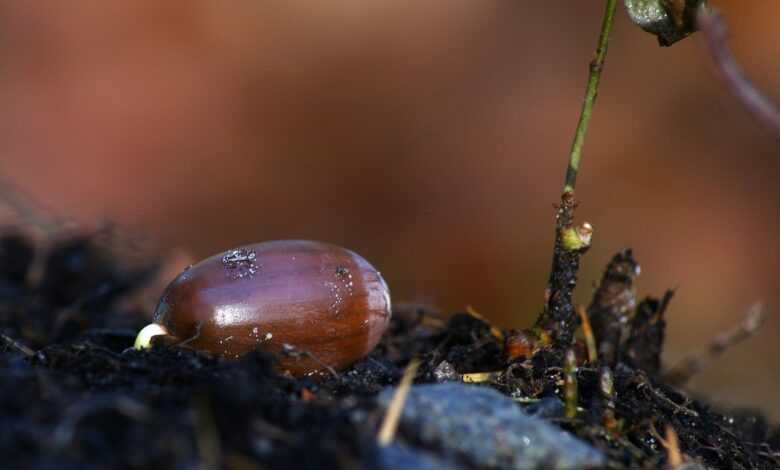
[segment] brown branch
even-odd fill
[[[737,344],[753,336],[760,328],[766,317],[763,304],[757,303],[751,306],[745,317],[739,325],[715,338],[706,350],[700,353],[692,355],[684,359],[665,373],[664,377],[668,383],[680,386],[685,384],[694,376],[705,369],[721,355]]]
[[[702,8],[698,11],[696,19],[698,27],[706,39],[712,57],[725,81],[733,94],[751,114],[774,133],[776,137],[780,139],[780,109],[755,86],[742,71],[726,43],[727,35],[726,23],[718,13]]]

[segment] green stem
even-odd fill
[[[587,130],[598,91],[598,87],[608,47],[608,40],[613,23],[617,0],[607,0],[599,38],[594,60],[590,64],[590,70],[585,97],[570,153],[570,158],[565,181],[564,192],[574,192],[576,180],[581,158],[581,152]]]

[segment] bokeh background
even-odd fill
[[[355,249],[382,270],[397,300],[432,304],[448,312],[470,305],[503,327],[527,326],[541,307],[552,245],[553,217],[603,8],[602,1],[344,0],[284,0],[234,2],[133,0],[84,2],[1,2],[0,7],[0,172],[5,180],[4,196],[23,191],[50,211],[89,227],[106,218],[153,241],[163,253],[185,253],[196,259],[242,243],[279,238],[317,238]],[[737,347],[692,382],[691,388],[724,404],[759,407],[780,421],[780,352],[778,219],[780,143],[746,113],[721,83],[700,38],[695,36],[668,49],[658,48],[654,38],[633,26],[620,10],[579,179],[580,217],[595,225],[595,245],[585,258],[578,300],[586,302],[606,262],[617,249],[632,246],[643,268],[638,293],[660,295],[667,286],[679,289],[670,310],[666,364],[672,364],[738,322],[752,302],[764,300],[770,316],[759,336]],[[753,81],[780,102],[780,2],[715,1],[730,23],[731,46]],[[2,221],[10,223],[14,216],[6,209]]]

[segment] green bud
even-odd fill
[[[578,227],[572,227],[563,229],[560,234],[562,248],[566,251],[572,251],[583,250],[590,247],[592,238],[593,228],[589,223],[586,222]]]

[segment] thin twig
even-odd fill
[[[670,470],[681,470],[683,466],[683,457],[680,450],[679,441],[676,431],[671,425],[666,425],[666,438],[665,442],[662,442],[666,448],[668,456],[668,464]]]
[[[598,92],[598,88],[607,52],[609,36],[613,23],[617,0],[607,0],[599,38],[594,60],[590,63],[589,74],[585,97],[570,153],[570,158],[565,180],[564,193],[574,191],[576,180],[581,158],[581,151],[587,131],[593,108]]]
[[[654,396],[673,410],[673,414],[683,414],[687,416],[697,418],[699,417],[699,413],[687,407],[692,401],[686,397],[685,403],[681,405],[672,400],[668,397],[659,389],[654,387],[649,381],[643,372],[642,375],[638,374],[639,382],[637,385],[637,391],[643,391],[646,389]]]
[[[420,363],[419,359],[413,359],[407,366],[399,384],[390,403],[379,432],[378,439],[380,446],[388,446],[393,440],[397,430],[404,404]]]
[[[679,446],[679,439],[675,430],[672,425],[666,424],[665,433],[666,438],[662,437],[656,428],[654,422],[651,422],[649,426],[649,432],[667,451],[667,466],[668,470],[680,470],[683,468],[684,458]]]
[[[469,315],[474,317],[480,320],[489,326],[491,333],[496,339],[499,343],[503,343],[505,338],[503,332],[499,328],[495,326],[486,318],[470,305],[466,305],[466,311]]]
[[[460,377],[464,383],[483,383],[495,380],[500,376],[503,371],[489,371],[487,372],[482,372],[462,374]]]
[[[596,341],[590,321],[584,306],[580,305],[577,308],[577,312],[580,318],[588,356],[588,363],[592,364],[598,359],[598,355]]]
[[[336,370],[331,366],[325,363],[314,354],[307,350],[301,349],[285,342],[282,346],[282,354],[288,357],[294,358],[307,357],[317,363],[321,367],[331,374],[333,378],[340,380],[340,376]]]
[[[754,335],[760,328],[766,317],[763,304],[759,302],[752,305],[745,317],[740,324],[716,337],[705,351],[687,357],[664,374],[664,378],[668,383],[680,386],[685,384],[694,376],[703,370],[730,348]]]
[[[721,74],[734,95],[750,113],[773,132],[777,138],[780,138],[780,109],[757,88],[742,71],[726,43],[727,35],[726,23],[720,15],[703,7],[698,12],[696,17],[697,25],[706,39],[711,54]]]
[[[602,424],[607,431],[614,436],[620,435],[618,434],[619,423],[616,417],[615,412],[616,407],[615,402],[616,394],[614,384],[614,377],[610,366],[603,366],[599,368],[599,382],[598,384],[601,401],[600,403]]]
[[[0,338],[4,341],[10,346],[17,350],[26,356],[31,357],[35,355],[35,351],[23,344],[4,334],[0,334]]]
[[[577,369],[576,356],[572,348],[566,351],[563,374],[564,382],[565,413],[566,419],[573,419],[577,417],[578,391]]]

